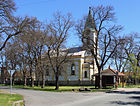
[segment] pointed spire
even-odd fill
[[[91,14],[92,16],[91,11],[91,7],[89,7],[89,16]]]
[[[92,30],[96,29],[95,28],[95,23],[92,15],[91,8],[90,6],[89,9],[89,13],[87,17],[85,25],[85,29],[88,28]]]

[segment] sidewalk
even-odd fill
[[[140,88],[119,88],[116,90],[121,91],[130,91],[138,89],[140,90]]]

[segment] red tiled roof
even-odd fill
[[[122,73],[122,72],[117,71],[113,69],[112,70],[110,66],[109,65],[108,69],[103,70],[102,72],[104,72],[108,70],[109,69],[116,74],[118,72],[118,76],[124,76],[126,75]]]

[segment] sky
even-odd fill
[[[140,0],[14,0],[16,4],[17,10],[15,13],[16,16],[30,16],[37,17],[39,21],[45,22],[46,20],[50,20],[55,12],[58,11],[62,12],[63,14],[70,13],[72,14],[74,20],[77,21],[78,19],[82,19],[83,16],[88,14],[89,8],[91,6],[95,6],[102,5],[106,6],[109,5],[113,6],[115,10],[114,10],[117,21],[115,23],[124,27],[123,31],[120,33],[121,35],[128,34],[133,32],[137,32],[140,33],[139,27],[140,23]],[[75,31],[69,36],[67,43],[68,48],[69,47],[78,46],[81,44]]]

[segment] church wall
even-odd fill
[[[90,65],[90,81],[92,79],[93,73],[94,69],[93,71],[93,65]]]
[[[83,78],[83,69],[82,65],[84,64],[84,58],[82,58],[80,64],[80,70],[81,68],[80,73],[80,78],[78,79],[82,80]]]
[[[67,64],[67,80],[72,81],[78,80],[79,78],[79,62],[74,60],[72,63]],[[71,75],[71,65],[74,64],[75,64],[75,75]]]
[[[46,80],[54,80],[54,72],[53,71],[49,71],[49,76],[46,76]]]
[[[90,75],[88,74],[90,74],[89,67],[87,68],[83,68],[83,73],[82,71],[83,75],[83,79],[81,80],[89,80]],[[86,70],[87,72],[87,78],[85,78],[84,74]]]
[[[84,85],[92,84],[95,82],[91,82],[92,77],[93,73],[93,66],[91,65],[90,64],[88,68],[83,68],[83,64],[85,64],[84,61],[85,61],[84,57],[79,58],[79,57],[77,58],[72,58],[71,57],[70,62],[66,63],[64,66],[64,74],[63,72],[61,77],[61,74],[59,77],[60,85],[66,84],[67,85],[76,85],[81,83],[82,81]],[[49,81],[50,84],[53,84],[55,80],[55,77],[52,71],[50,71],[50,75],[46,77],[46,80]],[[74,64],[75,64],[75,70],[76,68],[75,72],[75,75],[71,75],[71,65]],[[89,62],[93,60],[93,58],[91,57],[87,57],[86,61],[90,61]],[[87,71],[87,78],[84,78],[84,71]]]
[[[74,81],[78,81],[81,74],[81,69],[82,69],[81,65],[82,67],[82,62],[79,60],[85,60],[83,59],[78,58],[74,58],[70,60],[71,62],[66,63],[64,66],[64,73],[63,71],[62,75],[59,76],[59,81],[69,81],[67,80]],[[46,80],[50,81],[54,81],[55,79],[54,73],[51,71],[49,72],[49,76],[46,76]],[[75,75],[71,75],[71,66],[74,62],[75,66],[76,69],[75,70]]]
[[[65,80],[65,76],[63,75],[64,76],[60,75],[59,78],[59,80]]]
[[[94,67],[95,66],[94,70],[95,68],[95,73],[98,73],[98,69],[96,65],[95,63]]]

